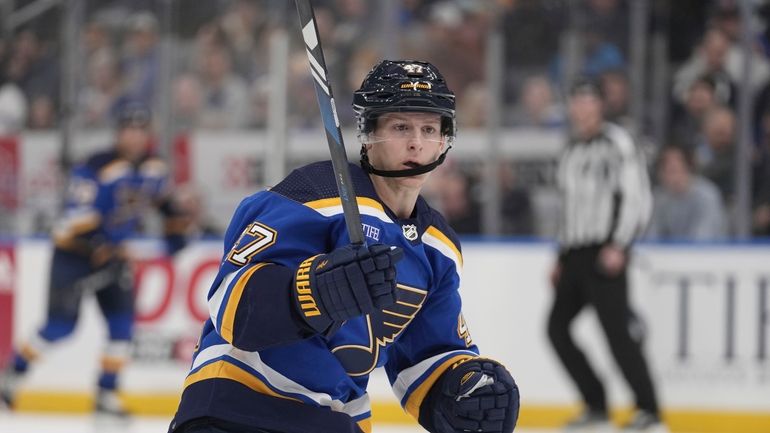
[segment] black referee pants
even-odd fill
[[[607,405],[604,386],[588,362],[587,358],[575,342],[570,331],[571,324],[580,311],[588,304],[594,308],[607,339],[613,356],[635,396],[637,408],[658,414],[658,407],[648,367],[641,350],[641,327],[629,306],[626,270],[614,277],[608,276],[598,265],[599,246],[569,250],[562,259],[561,275],[555,291],[555,298],[548,322],[548,334],[558,356],[576,385],[589,409],[607,412]]]

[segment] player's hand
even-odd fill
[[[516,383],[505,367],[493,360],[482,358],[476,358],[463,362],[442,374],[440,381],[435,386],[439,386],[432,398],[432,416],[435,433],[485,432],[488,433],[511,433],[515,427],[519,411],[519,392]]]
[[[557,287],[561,278],[562,271],[562,267],[561,263],[557,261],[553,266],[549,275],[549,279],[551,284],[553,288]]]
[[[327,254],[322,254],[305,260],[299,267],[295,275],[293,294],[298,311],[305,321],[315,332],[326,333],[334,323],[338,323],[382,309],[392,305],[397,301],[396,278],[395,264],[403,257],[403,249],[380,244],[376,244],[367,247],[351,245],[338,248]]]
[[[613,277],[618,276],[624,268],[626,264],[626,253],[622,248],[615,245],[609,244],[601,248],[598,258],[600,270],[607,275]]]

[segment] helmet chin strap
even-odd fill
[[[361,155],[361,166],[366,172],[383,177],[409,177],[419,175],[430,172],[443,163],[449,150],[452,149],[450,145],[434,162],[417,167],[400,170],[381,170],[377,169],[371,165],[365,148],[362,146]]]

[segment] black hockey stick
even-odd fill
[[[348,163],[334,100],[315,19],[311,0],[296,0],[303,37],[306,47],[311,73],[314,79],[315,88],[331,157],[334,172],[348,233],[352,244],[364,245],[365,241],[355,193],[349,172]]]

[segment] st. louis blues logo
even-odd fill
[[[413,241],[417,239],[418,235],[418,233],[416,225],[412,224],[407,224],[409,225],[404,225],[402,226],[403,234],[407,240]]]
[[[380,351],[395,341],[416,316],[421,308],[427,296],[427,291],[401,284],[398,284],[398,302],[384,310],[374,312],[364,317],[355,319],[355,324],[349,322],[348,326],[365,326],[367,339],[356,341],[345,341],[347,338],[331,342],[336,346],[332,350],[350,376],[360,376],[368,374],[379,365]]]

